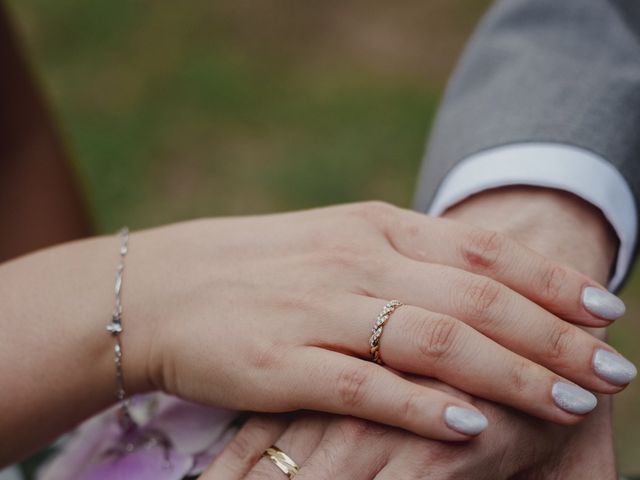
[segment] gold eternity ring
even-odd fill
[[[271,460],[289,479],[293,479],[298,472],[299,471],[299,467],[294,460],[293,460],[285,453],[274,445],[265,450],[263,455]]]
[[[372,361],[378,364],[382,365],[383,363],[380,352],[380,341],[383,331],[384,326],[390,317],[399,307],[403,306],[403,303],[397,300],[390,300],[384,307],[376,319],[369,342],[370,348],[370,356]]]

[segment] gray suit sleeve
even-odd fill
[[[442,180],[457,163],[471,154],[500,145],[525,142],[554,142],[572,145],[592,151],[610,162],[620,171],[631,187],[638,205],[640,196],[640,4],[637,0],[502,0],[497,2],[480,23],[467,48],[448,87],[435,124],[420,175],[415,207],[425,212]]]

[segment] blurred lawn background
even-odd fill
[[[398,3],[363,0],[308,2],[285,0],[254,2],[243,0],[128,1],[86,2],[79,0],[13,0],[8,2],[35,70],[56,113],[84,187],[96,225],[102,233],[114,231],[124,223],[135,229],[200,216],[269,212],[375,198],[409,207],[427,132],[445,82],[471,30],[489,2],[482,0],[406,0]],[[623,471],[640,474],[640,381],[616,398],[616,422],[619,456]],[[639,279],[635,276],[623,293],[630,313],[610,330],[612,343],[640,365]]]

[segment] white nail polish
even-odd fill
[[[626,308],[624,302],[619,298],[610,292],[594,287],[587,287],[583,290],[582,297],[582,302],[585,308],[591,313],[602,318],[609,320],[615,320],[624,315]]]
[[[460,433],[467,435],[476,435],[485,430],[488,425],[488,421],[486,417],[477,411],[465,408],[454,406],[450,406],[446,408],[444,417],[447,425],[452,429]]]
[[[567,412],[577,414],[586,414],[595,408],[597,404],[597,398],[590,392],[572,384],[557,382],[552,386],[552,396],[556,405]]]
[[[598,375],[605,380],[615,385],[626,385],[637,376],[637,370],[633,363],[618,354],[602,349],[598,349],[593,356],[593,365],[594,369]]]

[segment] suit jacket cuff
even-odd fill
[[[560,189],[577,195],[600,209],[618,236],[620,244],[614,272],[609,283],[609,288],[614,291],[620,286],[632,262],[637,235],[638,223],[634,196],[626,180],[613,165],[594,153],[571,145],[548,143],[518,143],[497,147],[474,154],[459,162],[444,178],[429,209],[431,215],[440,215],[450,207],[472,195],[488,189],[511,185],[526,185]]]

